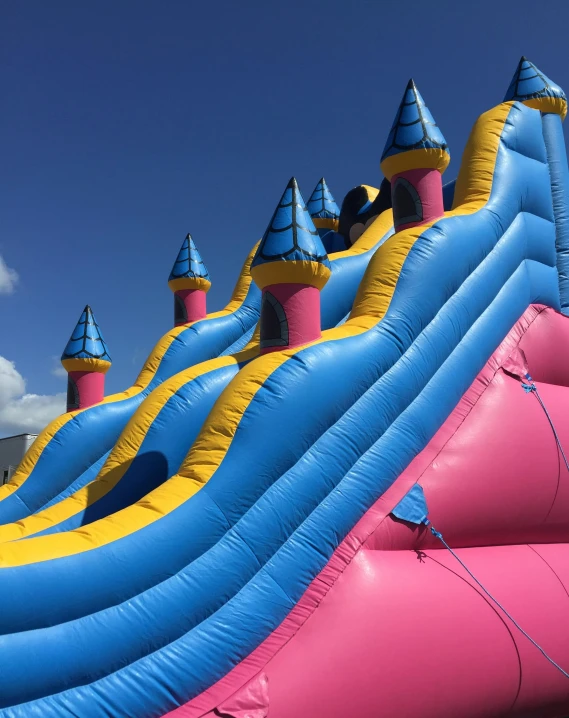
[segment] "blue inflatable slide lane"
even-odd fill
[[[559,107],[566,109],[565,97],[552,82],[543,89],[547,112],[514,96],[478,118],[467,145],[454,191],[453,209],[419,227],[400,220],[394,235],[392,210],[384,211],[360,237],[376,250],[362,279],[348,320],[340,326],[342,307],[319,339],[308,345],[237,358],[211,408],[177,472],[134,504],[79,529],[0,544],[0,586],[5,599],[0,616],[0,717],[5,718],[150,718],[198,715],[187,707],[242,662],[279,628],[335,553],[343,539],[433,437],[491,355],[529,305],[537,303],[569,315],[569,241],[567,233],[567,168]],[[300,268],[315,286],[330,271],[301,206],[281,203],[255,255],[253,274],[290,242],[276,270],[262,269],[266,276],[283,276]],[[429,136],[434,124],[417,94],[416,109],[401,106],[393,131],[393,143],[423,154],[428,169],[444,167],[446,148],[441,135]],[[405,146],[397,132],[400,117],[403,126],[416,111],[429,118],[417,129],[426,135]],[[268,321],[259,334],[262,344],[283,320],[263,287]],[[167,438],[161,444],[168,455],[173,450]],[[410,203],[407,220],[419,209]],[[113,402],[98,409],[112,412]]]
[[[216,359],[205,361],[176,374],[162,383],[145,398],[129,421],[112,450],[108,452],[55,497],[42,507],[40,503],[47,491],[46,483],[40,484],[35,502],[28,498],[27,504],[41,506],[34,514],[0,527],[0,542],[70,530],[90,523],[135,502],[175,473],[196,437],[204,420],[221,392],[243,365],[258,355],[258,338],[253,339],[254,326]],[[321,320],[325,329],[337,325],[351,308],[357,289],[372,255],[384,239],[371,232],[348,249],[331,257],[331,277],[322,297]]]

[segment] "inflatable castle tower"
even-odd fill
[[[381,160],[381,169],[391,183],[391,187],[394,227],[396,232],[411,227],[419,226],[433,221],[443,216],[444,212],[442,186],[442,175],[451,160],[446,141],[425,104],[412,78],[407,86],[385,145]]]
[[[307,203],[307,209],[321,238],[331,230],[338,231],[340,210],[323,176],[317,184]]]
[[[251,265],[251,276],[262,291],[260,342],[261,354],[294,347],[317,340],[321,337],[320,292],[331,275],[330,262],[320,237],[302,197],[295,178],[291,178],[264,234]]]
[[[87,305],[84,309],[64,351],[61,358],[62,365],[68,373],[67,412],[86,408],[103,400],[104,394],[105,375],[111,365],[111,358],[104,340],[91,308]]]
[[[170,274],[168,284],[174,295],[174,324],[178,326],[203,319],[207,315],[206,302],[206,295],[211,286],[211,282],[208,271],[190,234],[188,233],[182,245]]]

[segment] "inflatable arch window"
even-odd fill
[[[395,227],[406,224],[423,221],[423,209],[420,197],[417,191],[409,181],[403,177],[399,177],[395,182],[393,190],[393,201],[394,223]]]
[[[181,297],[176,294],[174,296],[174,320],[176,325],[183,324],[188,323],[186,308],[184,302]]]
[[[79,394],[77,386],[74,380],[68,375],[67,398],[67,410],[70,411],[78,409],[80,404],[79,399]]]
[[[289,341],[289,332],[288,323],[284,309],[278,300],[269,291],[265,291],[263,295],[261,314],[260,343],[260,348],[265,348],[279,346],[287,346]]]

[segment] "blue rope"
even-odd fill
[[[526,393],[533,393],[542,407],[552,429],[557,445],[562,456],[567,469],[569,472],[569,462],[565,454],[560,440],[550,415],[549,414],[544,403],[539,394],[537,387],[533,381],[533,380],[529,373],[525,375],[528,383],[522,383],[521,385]]]
[[[511,615],[472,573],[460,558],[446,542],[441,534],[432,525],[430,529],[433,535],[440,540],[444,546],[459,563],[472,579],[497,607],[498,606],[501,610],[514,625],[541,653],[549,662],[567,678],[569,678],[569,674],[547,654],[544,650],[515,620]]]

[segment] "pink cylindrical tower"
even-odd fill
[[[330,276],[330,264],[326,252],[299,190],[296,180],[292,178],[288,184],[270,223],[259,245],[251,266],[251,275],[262,291],[260,341],[261,354],[299,346],[319,339],[321,335],[320,304],[320,291]]]
[[[391,185],[394,226],[396,231],[429,223],[444,215],[442,187],[442,175],[450,160],[447,143],[417,89],[413,80],[410,79],[386,143],[381,162],[381,168]]]
[[[168,284],[174,295],[174,317],[175,327],[205,318],[207,312],[206,305],[206,294],[211,286],[209,274],[190,234],[187,234],[170,274]]]
[[[65,349],[61,358],[62,364],[68,373],[67,411],[71,411],[86,408],[102,401],[104,396],[105,375],[111,365],[111,358],[108,352],[106,344],[90,307],[86,305]]]

